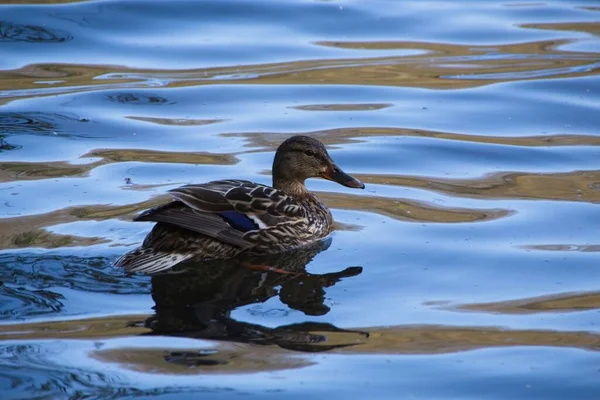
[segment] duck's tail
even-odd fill
[[[179,254],[177,253],[158,251],[150,247],[139,247],[122,256],[115,261],[114,265],[123,268],[129,273],[139,272],[147,274],[153,274],[161,272],[171,268],[180,263],[193,257],[194,253]]]

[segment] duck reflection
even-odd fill
[[[155,302],[155,315],[147,319],[144,325],[152,330],[151,335],[165,335],[279,346],[286,349],[302,351],[322,351],[361,343],[368,333],[341,329],[327,323],[309,322],[279,326],[274,328],[235,320],[230,315],[236,308],[266,301],[275,296],[292,309],[300,311],[309,316],[322,316],[331,310],[325,303],[325,288],[333,286],[341,279],[356,276],[362,272],[362,267],[349,267],[338,272],[322,274],[311,274],[306,271],[306,266],[316,255],[330,246],[331,239],[279,254],[257,257],[242,257],[199,265],[187,264],[188,270],[152,276],[152,296]]]

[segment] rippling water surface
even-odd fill
[[[3,399],[114,398],[237,398],[242,394],[263,398],[516,399],[597,399],[600,392],[600,77],[600,3],[592,1],[298,1],[3,0],[0,5],[0,388]],[[325,142],[339,165],[368,184],[359,192],[316,179],[308,183],[332,209],[339,227],[329,241],[269,260],[298,274],[268,274],[241,268],[229,262],[201,266],[188,273],[163,276],[128,276],[110,264],[115,257],[139,244],[152,225],[130,222],[135,213],[165,200],[164,191],[186,183],[233,177],[268,183],[275,146],[292,134],[309,134]]]

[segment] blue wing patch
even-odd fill
[[[248,216],[237,211],[225,211],[223,212],[217,213],[231,226],[239,231],[246,232],[259,229],[259,226],[250,218]]]

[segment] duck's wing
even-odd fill
[[[238,247],[245,248],[251,244],[243,238],[243,232],[233,228],[229,225],[217,214],[198,211],[189,207],[185,204],[179,201],[176,201],[145,211],[134,219],[136,221],[143,221],[162,222],[167,223],[209,236],[223,242]]]
[[[150,221],[162,223],[167,225],[156,225],[153,230],[146,238],[142,246],[124,255],[116,261],[115,265],[120,266],[131,272],[155,273],[163,271],[181,262],[197,256],[215,257],[214,249],[230,254],[233,247],[243,250],[258,246],[267,239],[269,246],[276,245],[280,237],[271,234],[273,230],[286,231],[288,235],[293,235],[291,224],[306,222],[306,210],[295,199],[276,189],[263,185],[241,180],[225,180],[196,185],[188,185],[169,191],[175,201],[146,211],[133,220],[140,221]],[[204,236],[195,239],[176,230],[170,229],[169,225],[198,233]],[[205,247],[207,237],[223,244]],[[212,253],[203,254],[203,249],[212,248]]]
[[[251,216],[265,217],[260,221],[268,226],[274,223],[268,218],[306,218],[306,210],[292,197],[277,189],[261,184],[240,180],[222,180],[209,182],[204,184],[190,185],[183,186],[169,191],[172,196],[192,208],[200,211],[217,213],[230,211],[234,211]]]
[[[165,222],[191,230],[241,248],[247,248],[252,246],[252,241],[248,239],[249,234],[278,224],[285,221],[301,220],[306,218],[306,210],[295,199],[276,189],[264,185],[242,180],[222,180],[199,184],[186,185],[169,191],[170,195],[178,201],[146,211],[134,220],[141,221]]]

